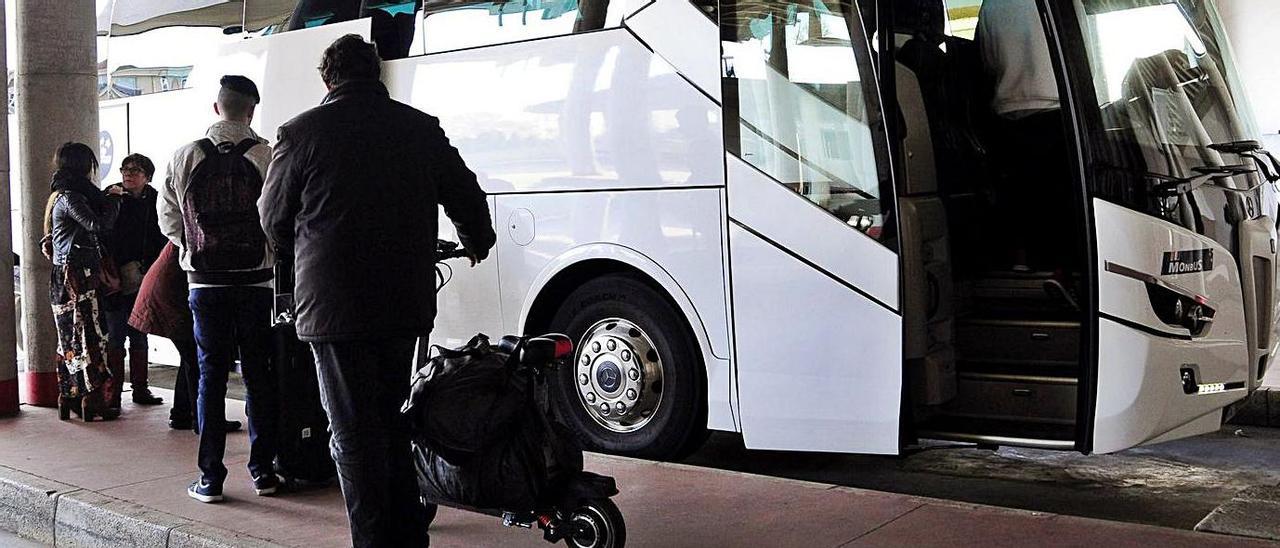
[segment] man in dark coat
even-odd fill
[[[435,318],[435,249],[440,205],[458,228],[459,238],[474,263],[484,259],[496,241],[487,201],[474,176],[445,135],[437,119],[391,99],[380,79],[380,63],[375,47],[356,35],[340,37],[324,53],[319,72],[330,92],[323,103],[281,126],[259,207],[264,229],[280,257],[294,256],[296,323],[299,338],[312,344],[317,360],[322,400],[332,427],[331,452],[337,465],[355,547],[424,546],[430,512],[420,504],[412,465],[407,425],[397,411],[408,395],[415,339],[429,335]]]

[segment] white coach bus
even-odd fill
[[[258,81],[264,98],[255,124],[264,137],[325,93],[315,70],[322,48],[348,31],[373,37],[386,59],[383,76],[394,97],[437,116],[487,191],[499,239],[491,259],[475,269],[457,268],[442,294],[435,343],[459,344],[474,334],[561,331],[578,341],[576,361],[552,381],[562,416],[596,450],[675,459],[697,448],[709,430],[738,431],[749,448],[897,454],[920,437],[1103,453],[1216,430],[1230,406],[1254,389],[1277,349],[1275,164],[1252,140],[1256,138],[1213,0],[1025,0],[1039,11],[1021,21],[979,0],[363,0],[106,0],[100,20],[105,175],[127,151],[148,154],[162,167],[175,147],[200,135],[212,118],[213,85],[221,73],[242,73]],[[993,111],[993,50],[1044,31],[1047,52],[1023,51],[1058,96],[1029,117]]]

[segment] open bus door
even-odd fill
[[[1220,429],[1223,408],[1245,396],[1266,358],[1271,333],[1275,255],[1275,222],[1266,212],[1262,169],[1242,143],[1251,133],[1212,3],[1171,0],[1083,0],[1042,3],[1069,80],[1071,111],[1080,137],[1086,189],[1080,204],[1089,210],[1092,266],[1096,284],[1091,305],[1094,316],[1080,398],[1077,449],[1099,454]]]
[[[902,320],[898,311],[899,289],[893,190],[885,156],[885,136],[868,43],[853,0],[820,3],[791,0],[728,0],[721,3],[721,18],[729,230],[728,241],[739,411],[744,442],[750,448],[897,454],[899,446],[899,419],[902,390]]]

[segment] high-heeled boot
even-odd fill
[[[113,409],[118,413],[121,407],[122,394],[124,381],[125,355],[124,349],[107,349],[106,354],[107,364],[111,377],[107,384],[102,388],[105,407]]]
[[[73,413],[78,417],[82,417],[81,397],[73,396],[60,395],[58,401],[59,419],[65,421],[70,419]]]
[[[110,384],[114,380],[108,380],[99,389],[89,392],[80,398],[80,418],[85,422],[91,422],[96,419],[111,420],[117,418],[120,414],[120,410],[110,406],[109,400],[112,388]]]
[[[131,345],[129,352],[130,379],[132,399],[135,404],[144,405],[161,405],[164,400],[150,392],[148,384],[148,369],[149,363],[147,346],[143,345]]]

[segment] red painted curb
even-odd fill
[[[19,411],[19,384],[17,378],[0,381],[0,416],[7,416],[16,415]]]
[[[59,393],[58,382],[56,370],[49,372],[23,372],[22,400],[25,404],[41,407],[56,407]]]

